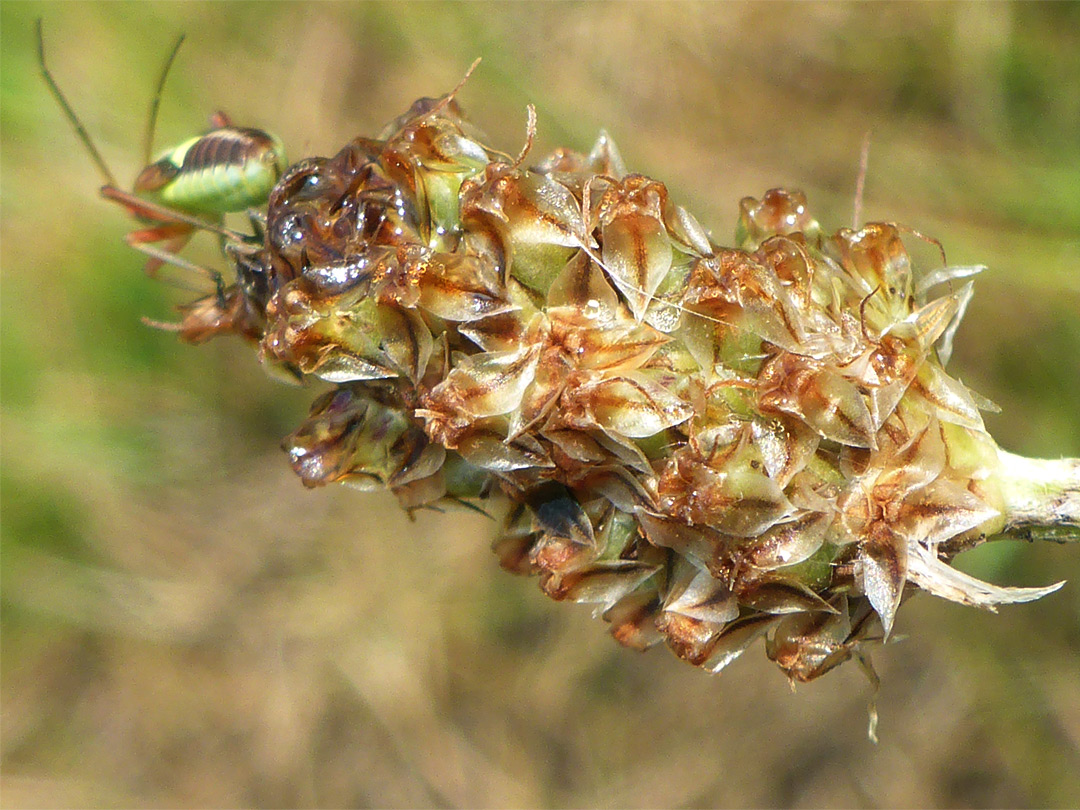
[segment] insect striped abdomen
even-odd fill
[[[143,170],[135,182],[135,191],[174,207],[198,213],[218,214],[239,211],[263,204],[287,165],[282,144],[277,138],[257,129],[226,127],[186,141]]]

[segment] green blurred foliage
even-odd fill
[[[332,152],[357,133],[373,134],[418,97],[451,89],[476,55],[485,59],[459,99],[494,145],[514,155],[524,138],[526,103],[539,110],[538,155],[561,144],[585,150],[601,127],[613,134],[631,168],[658,178],[724,243],[733,229],[739,198],[779,184],[804,188],[824,225],[849,223],[861,141],[872,132],[865,218],[896,220],[941,240],[952,263],[985,263],[950,369],[1003,408],[986,421],[1005,448],[1030,455],[1080,455],[1080,4],[570,4],[17,3],[0,3],[0,344],[3,756],[5,805],[434,805],[1075,806],[1080,803],[1080,566],[1075,548],[989,546],[962,564],[1007,585],[1072,580],[1053,598],[990,616],[918,596],[899,615],[903,646],[880,650],[882,744],[865,742],[867,686],[853,665],[791,695],[756,647],[719,679],[710,679],[658,651],[639,657],[615,647],[585,611],[547,602],[530,583],[499,572],[487,549],[490,525],[473,515],[429,515],[410,523],[388,498],[344,490],[304,492],[276,447],[314,395],[267,380],[248,347],[221,341],[193,349],[141,324],[142,315],[162,321],[191,294],[147,279],[121,238],[133,221],[95,195],[101,181],[37,73],[32,21],[44,17],[50,67],[122,183],[139,170],[147,102],[164,55],[180,30],[189,36],[165,91],[157,142],[163,148],[200,130],[213,109],[282,135],[293,159]],[[210,239],[195,248],[204,262],[217,261]]]

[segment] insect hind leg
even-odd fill
[[[156,262],[155,269],[167,264],[187,271],[195,275],[203,277],[213,283],[218,302],[223,308],[226,300],[226,290],[223,276],[220,272],[196,264],[170,251],[146,242],[129,242],[130,246],[146,255]],[[196,286],[173,281],[174,285],[196,292],[205,292]]]
[[[194,232],[193,228],[183,223],[169,223],[155,227],[133,231],[125,236],[125,242],[131,247],[138,249],[142,245],[166,241],[166,247],[157,252],[161,254],[176,255],[187,244]],[[147,262],[144,269],[148,276],[155,277],[157,271],[166,261],[157,255],[142,251],[151,257]]]
[[[167,206],[122,190],[114,186],[107,185],[100,188],[100,195],[119,204],[135,217],[165,223],[183,223],[195,230],[205,230],[222,236],[231,241],[242,242],[248,239],[246,235],[226,227],[214,221]]]

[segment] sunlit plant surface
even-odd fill
[[[382,723],[394,736],[407,728],[441,729],[462,763],[480,755],[488,766],[472,789],[503,797],[525,771],[514,762],[546,762],[545,746],[514,735],[514,746],[474,742],[486,720],[480,695],[491,695],[492,666],[479,665],[477,655],[505,659],[519,686],[508,691],[528,727],[552,685],[543,672],[562,672],[561,715],[589,729],[567,739],[575,758],[616,772],[623,756],[591,735],[622,740],[619,751],[631,751],[653,713],[665,710],[688,719],[677,739],[706,740],[684,754],[682,776],[709,753],[730,770],[739,767],[729,736],[737,703],[754,706],[743,727],[759,726],[787,700],[731,674],[698,685],[653,662],[599,652],[587,617],[549,619],[552,607],[541,602],[521,604],[520,584],[485,577],[490,526],[481,520],[448,529],[445,520],[422,517],[414,530],[402,523],[387,532],[392,506],[372,507],[370,499],[300,494],[294,499],[280,459],[262,457],[304,407],[263,381],[240,354],[210,347],[190,358],[138,325],[140,315],[164,319],[168,310],[125,253],[102,256],[94,245],[111,245],[126,225],[92,201],[93,169],[88,170],[54,109],[46,107],[25,42],[4,49],[5,68],[19,61],[21,74],[5,69],[4,391],[5,640],[37,638],[37,656],[65,655],[81,669],[93,643],[101,672],[125,672],[114,687],[88,692],[77,681],[50,682],[37,706],[58,695],[103,701],[149,730],[176,728],[159,711],[139,711],[135,678],[177,686],[204,670],[205,685],[197,694],[226,694],[238,671],[225,661],[245,662],[238,670],[261,674],[296,699],[289,740],[311,740],[326,732],[339,693],[346,707],[364,695],[370,712],[348,723],[361,738]],[[334,153],[346,137],[373,131],[400,111],[403,101],[453,86],[467,54],[484,54],[484,68],[467,88],[468,110],[489,131],[488,140],[512,151],[521,142],[522,103],[535,100],[541,116],[539,150],[561,143],[586,146],[600,126],[609,127],[632,165],[664,179],[680,199],[719,238],[734,231],[730,202],[748,192],[780,183],[805,187],[822,222],[849,220],[858,148],[867,123],[848,93],[830,101],[823,88],[849,86],[853,73],[882,105],[872,144],[866,217],[897,219],[944,238],[951,264],[986,261],[950,370],[1013,415],[1011,422],[987,419],[993,435],[1012,449],[1036,456],[1077,452],[1077,426],[1067,403],[1078,401],[1068,353],[1076,353],[1076,292],[1065,269],[1075,263],[1076,200],[1069,201],[1068,105],[1053,94],[1070,84],[1023,74],[1029,68],[1006,64],[1000,88],[1014,113],[1023,104],[1043,106],[1039,133],[1005,116],[994,125],[976,124],[979,92],[970,87],[962,103],[933,83],[939,79],[894,69],[905,55],[888,52],[890,68],[860,67],[860,55],[848,52],[812,89],[798,82],[818,65],[828,65],[829,43],[868,24],[856,13],[836,19],[808,12],[801,27],[797,19],[764,31],[748,10],[725,25],[750,24],[760,37],[784,41],[786,26],[821,29],[820,39],[771,73],[749,57],[731,60],[745,75],[722,82],[707,59],[695,72],[642,58],[651,53],[613,18],[576,23],[585,31],[602,25],[605,41],[622,57],[571,60],[560,72],[530,74],[542,48],[524,42],[511,63],[469,38],[477,18],[438,27],[456,37],[454,53],[414,74],[385,68],[412,58],[403,43],[421,28],[420,17],[369,10],[351,21],[376,42],[390,31],[382,53],[373,44],[351,71],[335,65],[333,80],[321,83],[309,48],[302,64],[273,73],[283,56],[259,65],[258,85],[294,99],[300,86],[329,88],[322,108],[280,122],[280,100],[241,118],[282,133],[293,156]],[[936,631],[919,627],[918,649],[939,645],[941,660],[923,651],[911,667],[971,666],[1006,638],[1028,652],[1021,678],[1014,655],[1005,668],[960,677],[947,723],[955,744],[965,734],[991,734],[991,757],[1018,763],[1016,748],[1039,745],[1039,734],[1007,735],[1007,720],[974,721],[956,706],[1025,704],[1006,700],[1019,682],[1050,706],[1065,698],[1056,675],[1075,665],[1050,656],[1056,642],[1067,649],[1076,627],[1075,607],[1013,609],[968,642],[928,639]],[[166,98],[163,127],[180,137],[210,109],[222,105],[238,119],[266,90],[253,88],[229,101],[205,90],[236,84],[236,71],[214,66],[212,43],[175,76],[178,99],[191,97],[193,112],[182,122]],[[120,65],[135,86],[109,97],[100,109],[128,111],[127,124],[106,123],[104,146],[111,156],[137,156],[145,91],[182,22],[163,20],[162,45]],[[983,557],[979,574],[1014,584],[1046,583],[1069,576],[1069,555],[1025,548],[1019,562]],[[421,751],[406,755],[410,777],[381,742],[399,795],[430,803],[430,785],[443,792],[455,782]],[[935,35],[947,43],[972,35],[960,17],[909,12],[888,18],[886,28],[915,44]],[[35,175],[25,147],[9,148],[13,122],[34,133],[35,156],[47,144],[50,172],[63,168],[64,185],[88,190],[77,204],[27,179]],[[197,777],[201,767],[196,753],[185,772],[191,777],[152,777],[146,790],[201,796],[206,784],[247,797],[242,776]],[[49,732],[48,711],[4,732],[8,762],[39,762]],[[1040,36],[1043,53],[1069,35],[1057,21],[1013,26],[1007,53],[1022,66],[1026,38]],[[995,769],[995,783],[1016,804],[1053,789],[1020,769]],[[435,705],[430,710],[402,714],[379,684],[396,672]],[[758,803],[783,802],[783,797],[747,777],[745,789],[699,780],[699,791]],[[820,705],[820,689],[799,695],[799,712],[829,711],[830,722],[859,726],[864,688],[856,680],[851,716]],[[353,54],[356,34],[347,37],[317,19],[285,26]],[[93,37],[123,41],[125,33],[83,9],[92,25],[76,56],[96,63]],[[317,756],[315,799],[332,801],[352,778],[330,779],[328,758]],[[260,653],[290,639],[292,666],[272,679]],[[258,739],[253,718],[272,705],[269,692],[227,723]],[[641,771],[657,802],[671,801],[659,761]],[[256,26],[227,23],[221,11],[202,27],[216,35],[239,29],[254,45]],[[475,693],[479,727],[453,719],[449,706]],[[33,14],[5,7],[5,47],[18,27],[28,34]],[[581,771],[583,789],[619,801],[603,777]],[[521,790],[567,796],[534,773]],[[913,601],[898,631],[911,633],[925,606]],[[537,27],[488,20],[486,36]],[[348,686],[322,686],[329,665],[345,672]],[[190,728],[215,728],[202,711],[182,713]],[[805,796],[822,768],[796,770]],[[715,729],[716,716],[677,706],[718,706],[726,732]],[[5,688],[25,683],[28,669],[5,670]],[[648,706],[626,719],[630,695],[648,695]],[[929,796],[947,790],[929,776],[919,783]],[[84,208],[89,216],[84,232],[55,223],[76,221]],[[644,147],[623,133],[643,133],[644,142],[669,135],[670,140]],[[296,789],[297,779],[287,768],[276,789]],[[1057,45],[1065,60],[1039,70],[1066,70],[1070,48]],[[122,735],[165,742],[173,732]],[[95,134],[110,117],[86,112]],[[531,667],[516,658],[533,649],[540,659]],[[1051,760],[1069,764],[1068,751],[1052,748]],[[376,533],[366,542],[358,527],[373,523]],[[1039,631],[1017,631],[1014,622],[1030,621]],[[268,772],[269,764],[248,764],[246,773]],[[776,762],[794,741],[774,745]],[[59,74],[68,56],[54,46]],[[116,752],[96,752],[116,769]],[[1051,218],[1040,200],[1058,200]],[[1046,371],[1038,372],[1038,354],[1047,351]],[[1022,279],[1033,293],[1010,292]],[[679,26],[659,26],[670,41]],[[1028,82],[1026,96],[1007,82]],[[720,28],[712,34],[738,51]],[[667,70],[679,73],[680,82],[664,81]],[[991,141],[964,141],[966,131]],[[509,92],[492,87],[504,75]],[[206,708],[221,701],[189,699]],[[217,246],[202,247],[211,262]]]

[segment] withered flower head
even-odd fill
[[[269,200],[265,243],[231,255],[240,280],[218,307],[205,302],[187,310],[184,336],[198,340],[230,330],[257,341],[263,361],[331,385],[284,447],[306,486],[338,482],[390,488],[407,508],[498,497],[508,505],[494,548],[504,568],[536,576],[553,599],[592,603],[619,642],[640,649],[662,641],[680,658],[717,672],[763,635],[767,654],[794,680],[810,681],[892,632],[899,604],[914,586],[951,600],[987,607],[1037,598],[1057,588],[1000,588],[968,578],[947,565],[951,555],[1007,526],[1006,459],[982,426],[979,399],[942,367],[972,289],[956,284],[962,271],[913,263],[904,242],[920,237],[888,222],[828,233],[812,218],[802,193],[777,190],[742,200],[735,247],[720,247],[659,181],[626,171],[611,139],[603,134],[589,155],[561,149],[526,166],[486,147],[451,98],[420,101],[376,139],[356,138],[334,157],[303,160],[285,173]]]

